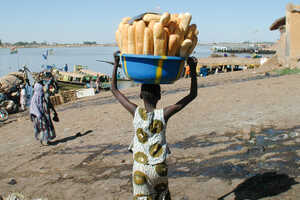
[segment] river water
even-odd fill
[[[17,54],[10,54],[10,49],[0,48],[0,77],[1,77],[11,72],[15,72],[23,66],[26,65],[31,71],[38,72],[43,70],[42,65],[55,65],[58,67],[62,67],[67,63],[70,71],[73,71],[73,65],[81,65],[88,66],[89,69],[93,71],[100,72],[111,75],[112,69],[112,65],[106,63],[102,63],[95,60],[102,60],[113,61],[113,53],[119,49],[116,47],[72,47],[70,48],[52,48],[52,54],[48,54],[47,61],[43,58],[42,54],[48,50],[44,48],[19,48]],[[199,57],[208,57],[211,53],[210,46],[197,46],[195,50],[194,56]]]

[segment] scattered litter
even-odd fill
[[[288,134],[290,135],[288,136],[293,138],[299,136],[299,133],[297,132],[291,132]]]
[[[13,185],[17,184],[17,181],[16,180],[12,178],[8,183],[8,184]]]
[[[25,200],[25,198],[22,194],[18,193],[13,193],[9,195],[6,199],[7,200]]]
[[[281,134],[283,135],[279,135],[275,137],[270,139],[271,141],[275,141],[284,140],[289,138],[288,134]]]
[[[76,94],[77,98],[81,98],[90,96],[94,96],[95,94],[95,92],[93,88],[89,88],[87,89],[81,89],[76,92]]]

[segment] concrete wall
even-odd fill
[[[286,44],[287,40],[286,39],[286,31],[285,26],[284,26],[280,28],[280,38],[277,44],[277,47],[276,52],[278,60],[281,65],[285,66],[287,62],[286,55],[287,51]]]
[[[286,20],[286,49],[286,54],[288,61],[289,66],[294,67],[297,63],[298,59],[300,59],[300,5],[296,6],[292,4],[292,8],[298,10],[295,12],[291,12],[291,5],[287,5]]]

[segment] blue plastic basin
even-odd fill
[[[185,58],[180,57],[166,56],[158,56],[144,55],[124,54],[120,54],[121,62],[124,72],[128,78],[134,81],[139,83],[152,84],[170,84],[177,80],[181,77],[183,70],[184,66]]]

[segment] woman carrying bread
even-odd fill
[[[182,109],[194,99],[197,97],[197,82],[196,71],[197,59],[189,57],[187,61],[190,67],[191,81],[190,93],[175,104],[161,109],[157,109],[156,106],[161,97],[160,85],[152,84],[142,84],[141,88],[140,97],[144,103],[144,109],[128,100],[117,88],[117,67],[118,69],[120,59],[116,52],[114,55],[115,60],[112,78],[111,91],[116,98],[121,104],[133,117],[134,136],[129,149],[133,154],[133,171],[132,175],[134,200],[158,200],[162,199],[167,200],[171,199],[168,187],[168,173],[167,156],[170,152],[167,145],[166,136],[166,127],[169,118]]]

